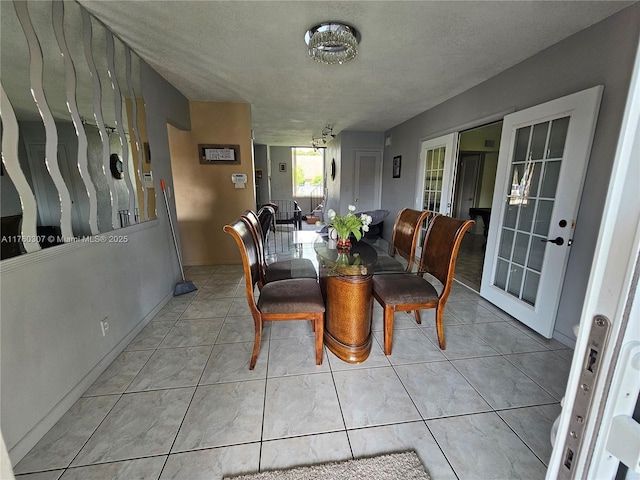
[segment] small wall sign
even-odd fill
[[[239,145],[200,144],[198,146],[200,158],[200,164],[240,164],[240,152]]]

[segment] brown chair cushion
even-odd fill
[[[266,281],[267,283],[286,279],[307,278],[317,279],[317,275],[316,270],[312,262],[308,259],[293,259],[289,260],[281,260],[266,266]]]
[[[373,278],[373,288],[377,295],[387,304],[397,305],[437,301],[439,297],[438,293],[431,283],[422,277],[415,274],[404,273],[404,274],[375,275]]]
[[[264,314],[285,313],[310,312],[325,312],[325,306],[319,285],[316,280],[307,278],[297,278],[272,282],[265,285],[260,293],[257,304],[258,309]]]

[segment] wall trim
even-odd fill
[[[575,349],[576,343],[576,339],[568,336],[556,330],[554,330],[552,334],[552,338],[556,340],[570,348]],[[557,318],[556,321],[557,323]]]
[[[419,139],[419,143],[421,146],[422,142],[436,138],[456,132],[458,133],[502,120],[507,115],[517,111],[517,107],[511,107],[504,110],[468,121],[462,124],[447,128],[435,133],[429,134]]]
[[[100,360],[51,410],[8,451],[13,466],[17,464],[44,436],[50,430],[87,390],[139,333],[173,297],[173,292],[170,292],[146,315],[139,321],[137,325]]]
[[[19,256],[6,259],[0,262],[0,274],[11,272],[33,264],[43,263],[53,258],[73,253],[77,251],[92,246],[107,243],[110,235],[117,236],[131,235],[149,228],[154,228],[159,226],[159,220],[156,219],[133,225],[108,232],[101,233],[95,236],[87,237],[68,243],[30,253],[26,253]],[[95,241],[99,237],[101,241]]]

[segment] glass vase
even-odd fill
[[[336,246],[338,253],[343,254],[347,254],[350,252],[351,248],[351,242],[349,238],[338,238],[338,240]]]

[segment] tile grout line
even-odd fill
[[[213,353],[213,350],[221,332],[224,322],[223,322],[216,338],[211,346],[211,349],[203,367],[202,371],[194,389],[179,426],[176,431],[174,438],[167,452],[166,457],[159,474],[158,478],[160,478],[166,467],[179,434],[184,424],[185,420],[199,387],[208,363]],[[188,303],[191,304],[196,297],[197,299],[197,295]],[[204,283],[207,284],[211,277]],[[179,318],[183,315],[181,314]]]

